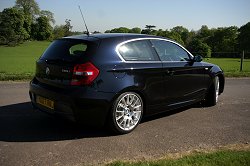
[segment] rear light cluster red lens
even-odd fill
[[[88,85],[92,83],[95,80],[99,73],[99,71],[92,63],[88,62],[89,63],[79,64],[75,65],[74,67],[73,74],[72,78],[71,85]]]

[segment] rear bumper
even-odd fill
[[[55,115],[59,115],[67,118],[74,121],[90,125],[99,125],[97,126],[103,125],[106,121],[109,111],[112,105],[112,101],[115,94],[113,93],[109,93],[99,92],[91,88],[85,87],[71,87],[63,89],[48,86],[38,83],[35,81],[30,81],[30,88],[29,92],[32,104],[34,108],[47,113]],[[50,100],[54,101],[54,109],[51,109],[36,103],[36,96],[40,96]]]

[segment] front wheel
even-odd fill
[[[143,114],[143,103],[142,99],[139,94],[132,92],[127,92],[122,94],[115,100],[111,113],[110,126],[112,130],[116,133],[121,134],[125,134],[130,132],[135,129],[140,122]]]
[[[208,90],[207,94],[205,99],[207,107],[208,106],[213,106],[217,104],[218,103],[219,93],[219,86],[220,88],[219,82],[219,78],[217,75],[214,79],[214,82]]]

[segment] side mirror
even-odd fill
[[[201,62],[202,60],[202,56],[198,55],[197,55],[193,57],[193,62]]]

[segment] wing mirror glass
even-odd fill
[[[193,62],[201,62],[202,60],[202,56],[198,55],[197,55],[193,57]]]

